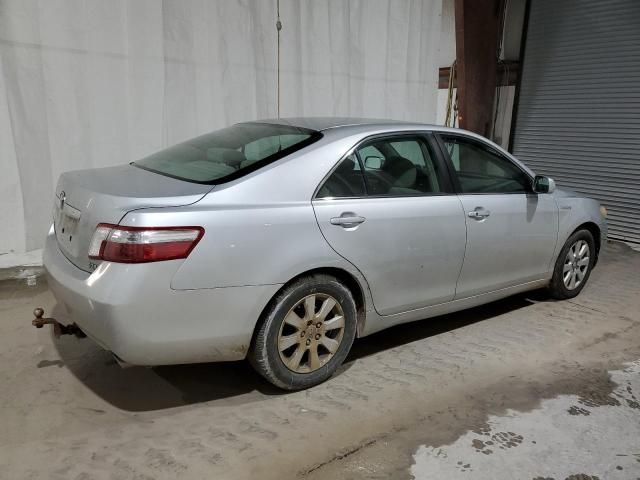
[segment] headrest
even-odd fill
[[[417,175],[417,171],[413,163],[409,160],[403,157],[397,156],[391,156],[386,158],[382,169],[395,179],[393,186],[397,187],[410,188],[415,186]]]
[[[353,171],[355,167],[355,161],[350,157],[346,157],[340,164],[337,168],[336,171],[340,173],[347,173]]]
[[[213,161],[223,163],[237,169],[246,159],[245,155],[241,151],[233,149],[219,148],[208,148],[207,151],[207,159]]]

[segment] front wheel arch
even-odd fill
[[[548,291],[552,297],[558,300],[563,300],[573,298],[580,294],[589,279],[597,258],[597,251],[595,239],[591,231],[587,228],[578,228],[566,239],[558,255],[554,264],[553,274],[547,287]],[[572,257],[569,257],[570,249],[579,244],[579,242],[585,243],[590,248],[586,251],[586,255],[593,251],[593,255],[589,255],[589,261],[584,270],[584,266],[580,267],[582,259],[579,255],[577,258],[575,250]],[[573,274],[573,286],[566,284]],[[577,277],[576,269],[582,270],[582,275]],[[576,284],[576,278],[581,282]]]
[[[567,239],[580,230],[588,230],[592,235],[594,240],[595,246],[595,260],[594,267],[597,263],[598,259],[601,248],[601,230],[599,226],[595,222],[589,221],[590,222],[585,222],[576,227],[567,237]]]

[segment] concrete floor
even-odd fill
[[[341,373],[320,387],[288,395],[271,388],[244,363],[121,369],[91,341],[72,338],[53,339],[49,329],[35,330],[30,325],[32,307],[40,304],[50,313],[55,304],[42,279],[28,288],[25,279],[0,281],[0,479],[69,479],[282,478],[420,478],[627,479],[640,477],[640,254],[621,243],[610,243],[584,292],[573,301],[553,302],[538,291],[453,315],[401,326],[358,341]]]

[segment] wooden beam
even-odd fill
[[[502,62],[497,65],[497,87],[509,86],[513,86],[517,85],[520,64],[516,61],[509,61],[507,62]],[[439,70],[438,89],[448,89],[449,83],[450,67],[441,67]],[[454,78],[453,87],[457,89],[457,79]]]
[[[503,0],[455,0],[456,61],[457,69],[458,123],[460,127],[486,136],[490,135],[494,97],[497,84],[497,49],[501,26],[500,21]]]

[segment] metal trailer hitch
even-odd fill
[[[86,335],[75,323],[66,325],[59,323],[55,318],[43,318],[44,312],[43,308],[38,307],[33,310],[35,318],[31,324],[37,328],[42,328],[44,325],[49,324],[53,325],[53,329],[55,337],[58,338],[62,335],[74,335],[78,338],[85,338]]]

